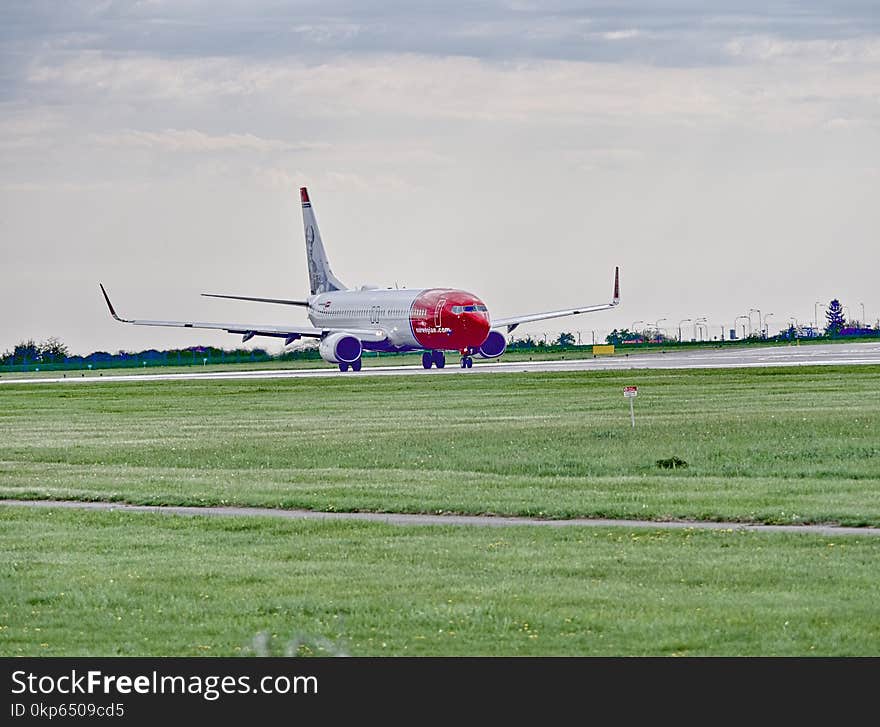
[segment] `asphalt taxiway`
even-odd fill
[[[575,526],[590,527],[617,527],[647,529],[690,529],[794,533],[831,536],[880,536],[880,528],[842,526],[827,524],[803,524],[779,525],[715,521],[663,521],[587,518],[548,520],[535,518],[480,515],[450,515],[406,513],[328,512],[295,509],[281,509],[254,507],[203,506],[152,506],[110,502],[51,500],[21,500],[1,499],[0,506],[39,508],[134,512],[184,516],[233,517],[253,516],[298,520],[351,520],[407,526],[465,526],[488,527],[526,526],[565,527]]]
[[[477,373],[584,371],[651,369],[693,369],[844,365],[880,365],[880,342],[826,344],[681,350],[629,354],[620,351],[613,356],[580,357],[560,360],[508,361],[475,361],[472,369],[461,369],[450,355],[446,368],[425,370],[420,365],[364,367],[360,372],[342,372],[335,368],[241,370],[144,374],[123,374],[92,371],[83,376],[71,373],[66,376],[38,377],[0,377],[0,384],[25,383],[80,383],[134,381],[216,380],[300,378],[359,377],[409,375],[471,375]]]

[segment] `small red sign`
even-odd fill
[[[625,386],[623,392],[625,397],[633,397],[637,396],[638,388],[637,386]]]

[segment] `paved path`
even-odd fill
[[[497,362],[476,360],[473,369],[463,370],[454,364],[454,358],[450,356],[447,368],[425,370],[419,365],[366,367],[360,372],[341,372],[336,368],[303,369],[239,370],[200,372],[141,374],[113,374],[106,372],[90,372],[83,376],[71,371],[68,376],[20,378],[0,377],[0,384],[25,383],[74,383],[97,382],[238,379],[323,378],[342,376],[360,377],[398,375],[470,375],[477,373],[580,371],[646,369],[691,369],[824,365],[880,365],[880,343],[868,343],[817,344],[798,346],[755,346],[733,349],[699,349],[661,353],[657,352],[580,359]]]
[[[249,507],[189,506],[151,506],[104,502],[32,500],[16,500],[2,499],[0,505],[37,508],[56,508],[153,513],[192,516],[255,516],[299,520],[353,520],[412,526],[466,526],[489,527],[520,526],[569,527],[573,526],[592,527],[618,527],[648,529],[693,529],[768,532],[781,532],[833,536],[880,536],[880,528],[861,528],[825,525],[766,525],[729,522],[689,521],[654,521],[576,518],[564,520],[546,520],[521,517],[509,517],[478,515],[445,515],[390,513],[326,512]]]

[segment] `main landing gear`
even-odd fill
[[[347,372],[350,367],[353,372],[357,372],[361,370],[362,366],[362,360],[359,358],[354,361],[350,363],[339,363],[339,370],[343,372]]]
[[[465,355],[461,357],[460,364],[462,368],[471,368],[473,365],[473,359],[469,356]]]
[[[422,364],[424,369],[430,369],[434,364],[439,369],[445,368],[445,354],[441,351],[425,351],[422,356]]]

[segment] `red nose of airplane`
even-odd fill
[[[489,319],[485,312],[465,312],[461,314],[459,319],[462,332],[462,336],[466,341],[466,345],[471,348],[478,348],[487,338],[490,328]]]
[[[485,342],[490,330],[489,314],[485,305],[474,295],[465,291],[452,289],[429,289],[421,293],[413,303],[414,314],[412,320],[413,332],[418,344],[427,349],[468,351],[477,349]]]

